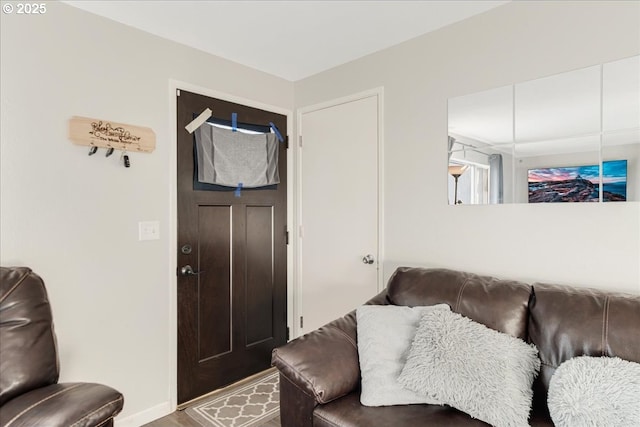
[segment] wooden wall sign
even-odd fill
[[[97,119],[75,116],[69,120],[69,139],[75,144],[87,146],[93,146],[101,148],[112,148],[125,151],[138,152],[151,152],[155,149],[156,139],[154,131],[150,128],[118,123]]]

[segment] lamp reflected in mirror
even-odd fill
[[[458,180],[461,175],[468,169],[468,165],[448,165],[448,173],[453,177],[455,182],[454,191],[454,204],[459,204],[463,203],[458,199]]]

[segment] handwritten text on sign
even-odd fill
[[[108,148],[112,148],[129,151],[152,152],[155,148],[155,133],[150,128],[112,122],[104,120],[74,116],[69,121],[69,137],[74,144]]]

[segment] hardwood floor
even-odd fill
[[[175,412],[164,417],[153,421],[150,423],[144,425],[143,427],[203,427],[193,419],[187,415],[184,411],[175,411]]]
[[[141,427],[203,427],[183,411],[177,411],[160,419],[155,420],[147,424]],[[261,427],[281,427],[280,417],[279,416],[274,419],[262,425]]]
[[[182,410],[178,410],[173,413],[153,421],[140,427],[203,427],[199,423]],[[244,385],[258,377],[266,375],[275,372],[275,368],[271,368],[252,376],[239,381],[238,382],[195,400],[187,403],[187,405],[195,405],[210,399],[217,394],[221,394]],[[279,414],[277,417],[257,427],[282,427]]]

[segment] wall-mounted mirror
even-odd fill
[[[450,99],[448,105],[448,190],[449,204],[476,204],[640,201],[640,55],[608,63]]]

